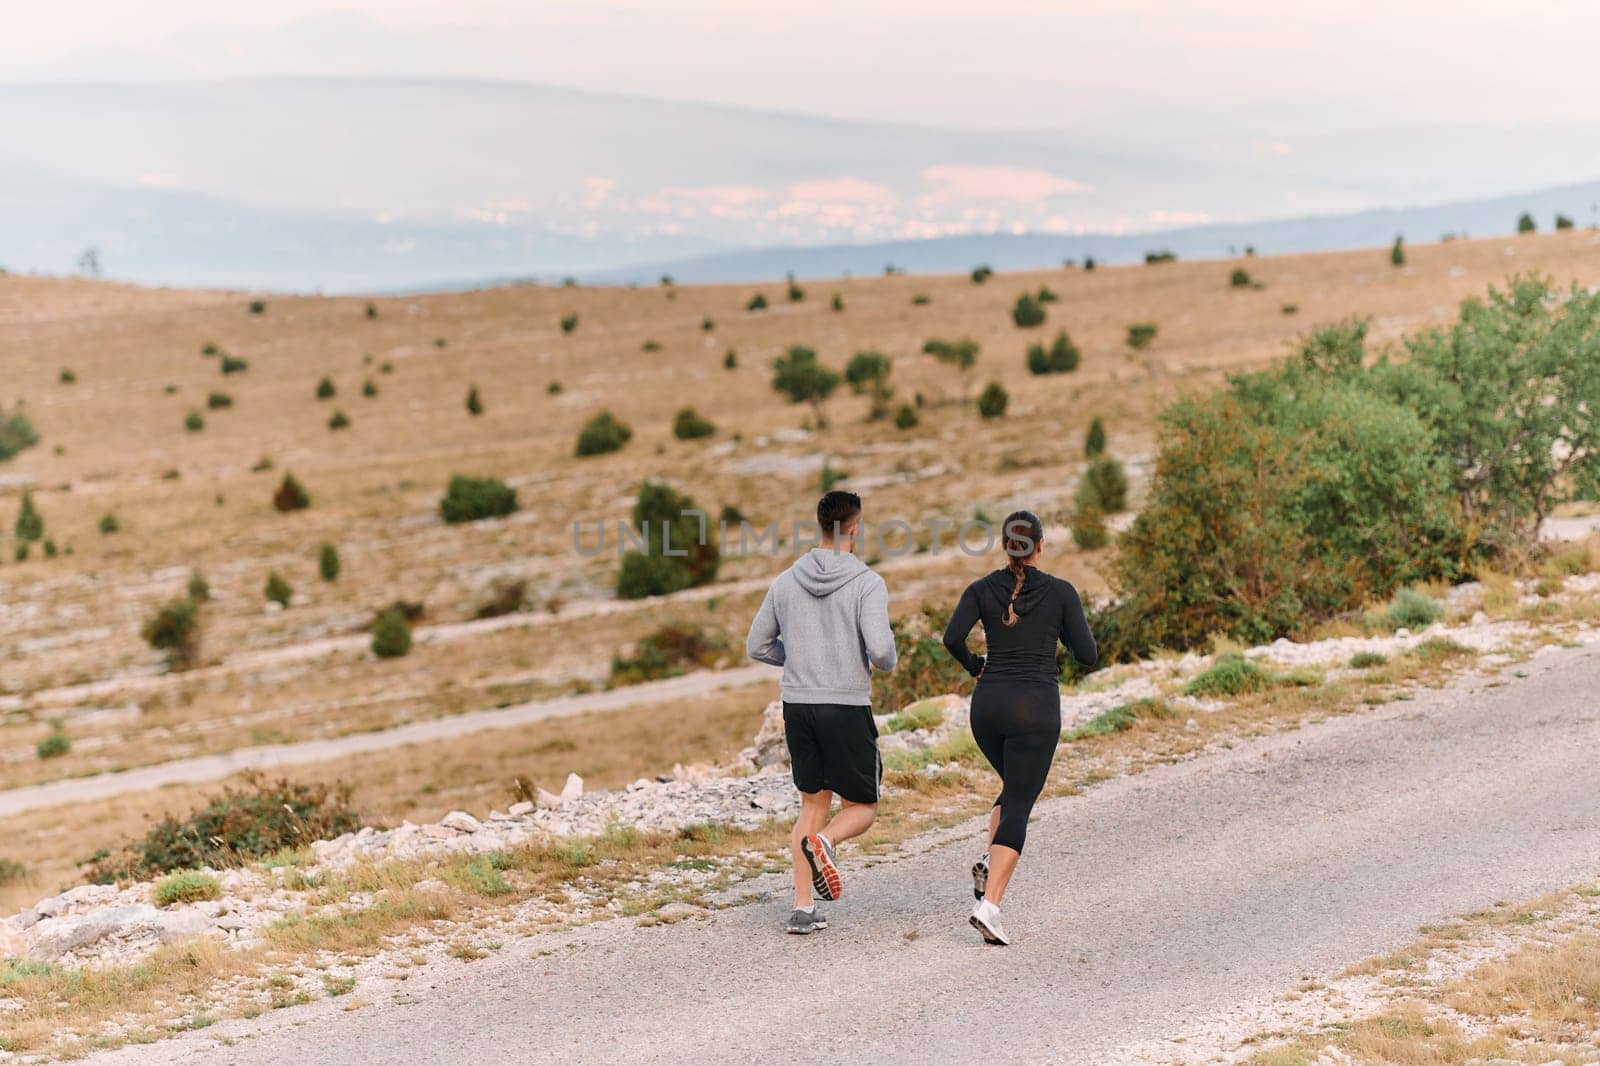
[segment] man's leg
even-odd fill
[[[794,880],[794,905],[796,909],[805,909],[813,906],[811,872],[809,864],[801,851],[801,841],[806,837],[817,833],[827,825],[833,797],[831,790],[809,793],[801,792],[801,808],[791,836],[791,857]]]
[[[877,807],[877,803],[858,803],[841,797],[841,806],[839,811],[821,832],[831,844],[836,845],[860,835],[866,831],[874,823]]]

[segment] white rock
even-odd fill
[[[474,817],[466,812],[457,810],[449,813],[438,824],[448,829],[463,833],[474,833],[482,829],[482,824]]]
[[[550,792],[542,788],[536,788],[536,798],[537,806],[542,809],[560,808],[565,801],[562,796]]]
[[[438,879],[431,878],[417,881],[413,886],[414,891],[426,893],[447,893],[451,890],[446,883]]]
[[[519,817],[531,813],[535,808],[535,804],[528,801],[521,801],[511,805],[508,810],[509,815]]]
[[[577,773],[573,772],[568,775],[561,793],[561,801],[568,802],[583,797],[583,779]]]

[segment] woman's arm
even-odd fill
[[[979,618],[979,607],[975,586],[969,585],[962,595],[945,631],[943,639],[944,646],[972,677],[977,677],[983,672],[985,661],[984,657],[975,655],[967,648],[967,637]]]
[[[1064,598],[1060,640],[1070,651],[1074,659],[1083,667],[1094,667],[1098,660],[1097,648],[1086,618],[1079,595],[1070,583],[1062,581]]]

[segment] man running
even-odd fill
[[[866,831],[875,819],[881,775],[876,729],[870,706],[871,669],[894,670],[897,655],[888,617],[886,585],[855,555],[863,505],[856,494],[835,490],[824,495],[816,508],[822,543],[800,558],[773,582],[749,630],[746,649],[752,659],[784,667],[781,683],[786,739],[802,807],[791,838],[795,906],[786,931],[801,936],[826,927],[826,918],[814,907],[813,892],[823,900],[840,899],[843,884],[834,858],[837,845]],[[834,793],[841,799],[839,813],[829,818]]]

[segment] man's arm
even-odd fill
[[[870,586],[863,596],[860,605],[859,623],[864,647],[870,664],[881,671],[892,671],[897,664],[897,653],[893,632],[889,624],[887,590],[883,579],[874,573]]]
[[[785,662],[785,652],[773,602],[773,589],[770,587],[751,625],[746,642],[747,653],[751,659],[776,666],[783,666]]]

